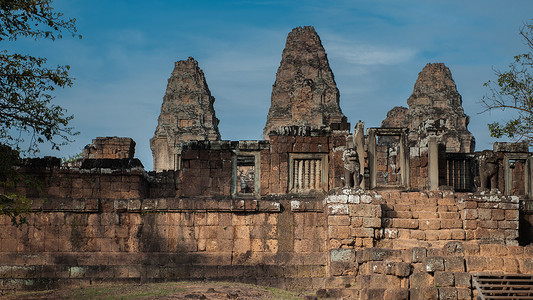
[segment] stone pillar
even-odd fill
[[[399,152],[400,160],[400,174],[401,178],[400,184],[406,188],[410,188],[410,150],[408,144],[408,139],[406,130],[402,130],[402,132],[400,135],[400,154]]]
[[[369,177],[370,183],[369,188],[372,189],[376,187],[377,183],[377,167],[376,146],[376,140],[375,131],[373,130],[369,130],[368,134],[369,138],[368,153],[368,158],[370,178]]]
[[[428,180],[429,190],[433,191],[437,190],[439,185],[439,170],[438,159],[439,161],[438,154],[438,143],[436,137],[430,137],[428,143]]]

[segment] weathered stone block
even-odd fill
[[[444,219],[442,220],[441,221],[441,228],[444,229],[453,229],[462,228],[463,226],[463,222],[459,219]]]
[[[365,218],[364,216],[363,221],[363,227],[372,228],[377,228],[381,227],[381,219],[379,218],[375,218],[373,217],[369,218]]]
[[[339,239],[345,239],[350,237],[351,235],[351,231],[350,226],[329,226],[328,229],[328,233],[330,238]],[[357,229],[365,229],[363,228],[354,228]]]
[[[366,288],[361,291],[361,299],[384,299],[386,289],[384,288]]]
[[[397,260],[401,258],[401,251],[399,250],[388,249],[382,248],[366,248],[363,250],[362,257],[362,261],[372,261],[393,260]]]
[[[412,250],[412,262],[415,263],[423,262],[427,256],[427,249],[422,247],[414,247]]]
[[[480,208],[476,211],[478,211],[478,219],[481,220],[490,220],[492,216],[492,210],[490,209],[484,208]]]
[[[439,295],[438,291],[436,287],[422,287],[418,288],[411,288],[410,291],[410,299],[413,300],[437,300],[439,299]]]
[[[439,289],[438,287],[439,299],[440,300],[456,300],[457,298],[457,289],[453,287],[440,287]]]
[[[396,289],[386,289],[384,293],[383,298],[385,300],[408,300],[409,298],[409,289],[405,288],[398,288]]]
[[[450,287],[454,286],[454,273],[450,272],[446,272],[436,271],[434,275],[435,286],[440,287]]]
[[[397,277],[393,275],[374,274],[372,275],[366,275],[358,276],[358,283],[361,287],[374,288],[401,288],[401,280]]]
[[[446,257],[444,258],[445,264],[445,271],[448,272],[464,272],[465,270],[465,261],[463,257],[460,257],[456,256],[454,257]]]
[[[336,225],[350,225],[350,217],[346,215],[332,215],[328,216],[328,224],[329,226]]]
[[[347,204],[329,204],[328,207],[328,213],[331,215],[348,215],[349,213],[349,208]]]
[[[437,230],[441,228],[441,225],[440,220],[437,220],[434,219],[430,220],[420,220],[419,222],[419,226],[420,230]]]
[[[374,229],[372,228],[351,228],[351,235],[355,237],[363,238],[367,237],[368,238],[373,238],[374,236]]]
[[[464,272],[456,272],[455,274],[454,272],[455,286],[461,288],[466,288],[470,289],[471,287],[471,277],[470,273]]]
[[[418,220],[410,219],[393,219],[393,221],[392,226],[396,228],[402,228],[413,229],[417,229],[419,226],[419,222]]]
[[[473,299],[472,296],[472,292],[470,288],[457,288],[457,299],[460,300],[469,300]]]
[[[443,271],[445,270],[444,259],[443,257],[437,256],[429,256],[425,259],[426,271],[429,272]]]

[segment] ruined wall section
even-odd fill
[[[169,79],[160,114],[154,136],[150,141],[154,162],[153,171],[176,170],[177,164],[177,157],[180,143],[195,140],[215,141],[220,139],[220,134],[218,128],[219,121],[216,117],[213,104],[215,100],[209,89],[203,72],[198,66],[198,62],[191,57],[186,60],[175,62],[175,67]]]
[[[264,139],[268,140],[271,131],[276,131],[279,126],[310,126],[316,128],[328,126],[334,123],[346,123],[346,118],[339,107],[339,92],[335,82],[333,73],[330,68],[325,51],[318,35],[312,26],[294,28],[288,35],[285,47],[272,91],[271,104],[263,134]]]
[[[82,199],[75,201],[64,199],[35,200],[29,224],[17,229],[10,224],[9,218],[0,215],[0,289],[25,288],[51,288],[60,284],[77,284],[84,282],[129,280],[139,282],[167,280],[215,280],[236,281],[295,290],[324,288],[327,280],[327,255],[325,251],[325,218],[320,202],[301,201],[298,207],[291,208],[289,201],[224,200],[201,198],[192,199],[161,198],[123,200],[101,199]]]
[[[518,245],[519,211],[519,197],[496,194],[481,194],[442,192],[364,192],[360,190],[339,190],[325,199],[326,207],[328,211],[329,241],[330,249],[350,247],[357,248],[374,246],[379,247],[401,249],[418,246],[423,247],[441,246],[445,243],[452,240],[513,245]]]
[[[83,150],[82,157],[85,159],[133,159],[135,152],[135,147],[136,143],[132,138],[118,137],[98,137],[92,140],[92,143],[86,146]]]
[[[270,151],[262,150],[261,155],[261,195],[272,194],[324,194],[334,187],[343,186],[342,178],[344,174],[344,168],[342,158],[342,153],[345,148],[348,131],[344,130],[333,131],[328,129],[314,130],[308,127],[281,127],[282,130],[270,136]],[[306,187],[305,182],[311,182],[310,177],[316,176],[318,169],[313,172],[311,163],[320,161],[322,175],[326,176],[323,182],[315,184],[316,188]],[[297,182],[304,181],[303,185]],[[307,165],[308,160],[311,164]]]
[[[473,153],[475,145],[475,139],[468,129],[469,117],[464,113],[462,105],[462,97],[458,92],[450,71],[443,63],[428,63],[419,74],[414,86],[413,92],[407,100],[409,108],[397,107],[388,112],[386,119],[382,121],[382,127],[404,127],[409,129],[409,136],[411,176],[411,187],[420,189],[427,188],[427,167],[429,138],[434,137],[438,143],[443,145],[445,152],[458,153]]]
[[[329,286],[321,292],[322,297],[340,298],[349,297],[356,299],[472,299],[476,294],[472,284],[472,275],[476,273],[511,274],[532,274],[533,246],[518,246],[519,204],[517,197],[507,197],[500,194],[468,194],[445,192],[428,193],[412,192],[367,192],[360,190],[337,190],[324,200],[327,217],[327,232],[329,255],[330,282],[338,284]]]

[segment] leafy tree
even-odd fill
[[[77,134],[69,124],[73,117],[66,114],[66,110],[52,103],[53,97],[51,93],[57,88],[62,88],[73,85],[68,73],[69,65],[52,68],[46,66],[47,59],[19,53],[11,53],[3,49],[0,53],[0,184],[0,214],[8,214],[15,225],[26,221],[21,213],[29,209],[27,198],[6,192],[15,182],[22,179],[22,175],[17,172],[17,167],[20,163],[19,153],[31,155],[36,153],[40,144],[48,141],[53,149],[58,149],[64,144],[69,142],[71,136]],[[62,37],[63,31],[78,37],[74,19],[64,18],[62,13],[55,11],[52,6],[52,0],[0,0],[0,44],[23,38],[55,40]]]
[[[516,112],[517,116],[503,123],[495,122],[487,124],[492,137],[499,138],[505,136],[518,141],[527,141],[529,145],[533,145],[533,46],[533,19],[521,28],[520,33],[529,50],[526,53],[515,56],[507,71],[503,72],[496,70],[495,73],[498,78],[496,82],[488,82],[484,84],[490,89],[490,94],[482,98],[482,104],[485,108],[484,112],[495,109],[509,109]]]

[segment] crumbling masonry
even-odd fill
[[[533,272],[533,203],[533,157],[525,144],[496,143],[493,150],[474,152],[474,138],[467,128],[468,120],[450,71],[444,64],[429,64],[424,67],[407,102],[409,108],[394,107],[379,128],[365,128],[361,121],[353,132],[339,105],[339,93],[320,40],[313,27],[299,27],[289,33],[272,92],[272,102],[263,133],[264,141],[221,141],[211,95],[203,73],[194,59],[177,62],[169,81],[155,133],[150,142],[154,160],[154,172],[146,172],[134,155],[135,142],[127,138],[98,138],[84,150],[84,158],[67,166],[52,158],[30,160],[20,169],[40,179],[40,189],[17,182],[9,191],[21,193],[34,200],[28,223],[19,229],[13,227],[7,217],[0,215],[0,289],[52,287],[60,284],[104,280],[150,281],[192,279],[231,280],[292,289],[316,290],[319,297],[366,299],[470,299],[485,292],[481,283],[487,276],[531,276]]]

